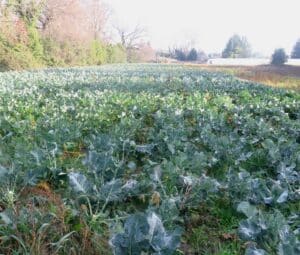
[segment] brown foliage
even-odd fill
[[[86,31],[85,14],[82,9],[78,0],[48,0],[46,4],[46,11],[45,16],[43,22],[43,35],[57,41],[84,41],[87,39],[88,35]]]
[[[19,43],[26,44],[28,43],[28,35],[26,26],[24,21],[17,17],[11,14],[10,15],[1,17],[0,20],[0,31],[2,38],[6,39],[8,43],[13,44]]]
[[[72,223],[75,219],[70,210],[65,204],[61,197],[53,191],[50,185],[46,182],[40,182],[37,186],[25,188],[19,196],[18,202],[16,201],[14,210],[15,216],[19,218],[18,222],[15,222],[16,226],[14,235],[16,238],[0,239],[0,253],[9,255],[14,254],[12,250],[18,250],[20,246],[19,240],[22,240],[22,242],[30,252],[30,254],[43,255],[67,254],[66,251],[58,250],[54,245],[60,238],[69,234],[68,239],[65,244],[68,249],[68,254],[108,254],[109,247],[106,234],[107,230],[103,226],[103,235],[95,234],[88,225],[84,218],[80,216],[76,216],[76,221]],[[24,218],[24,211],[26,211],[26,218]],[[82,215],[84,212],[78,212]],[[1,210],[5,209],[0,206]]]
[[[48,0],[46,3],[45,13],[42,19],[42,31],[44,36],[49,37],[60,42],[65,41],[87,42],[87,43],[94,39],[100,39],[103,33],[108,14],[107,9],[102,3],[101,1],[93,0],[88,4],[85,2],[78,0]]]

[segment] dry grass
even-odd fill
[[[61,197],[53,191],[49,184],[45,182],[41,182],[36,187],[26,188],[20,193],[18,201],[15,203],[13,211],[11,211],[12,219],[15,219],[15,226],[14,233],[4,236],[0,236],[0,254],[5,254],[9,255],[18,254],[47,255],[55,255],[66,254],[75,255],[88,254],[92,255],[111,254],[108,242],[108,230],[106,226],[99,225],[98,228],[103,228],[103,234],[96,233],[89,225],[83,211],[79,211],[75,214],[67,207]]]
[[[217,71],[229,73],[234,75],[240,78],[261,83],[275,87],[281,88],[285,88],[300,91],[300,66],[291,66],[287,65],[281,66],[263,65],[257,66],[219,66],[203,65],[199,65],[199,67],[210,71]]]

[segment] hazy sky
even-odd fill
[[[111,8],[113,17],[112,22],[130,26],[139,23],[147,28],[150,41],[155,48],[166,49],[174,44],[181,45],[192,41],[197,48],[201,48],[207,52],[221,52],[230,36],[235,33],[241,34],[246,36],[251,44],[254,51],[262,52],[269,55],[276,47],[284,47],[289,53],[297,39],[300,38],[300,0],[105,0]]]

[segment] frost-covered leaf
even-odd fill
[[[212,196],[216,195],[219,190],[221,186],[219,182],[213,178],[211,178],[205,175],[203,175],[199,178],[198,178],[191,176],[180,176],[180,181],[183,183],[185,187],[189,187],[190,191],[188,195],[189,196],[183,197],[183,201],[187,207],[196,207],[202,202],[208,199]]]
[[[250,247],[251,248],[247,248],[245,254],[246,255],[265,255],[267,254],[264,250]]]
[[[74,172],[72,172],[68,174],[68,176],[70,184],[74,191],[81,193],[85,193],[86,194],[90,192],[92,188],[92,186],[91,184],[83,174]]]
[[[0,178],[6,177],[4,176],[8,174],[8,170],[2,166],[0,164]]]
[[[271,179],[266,179],[256,178],[251,180],[250,179],[251,187],[251,193],[249,197],[249,198],[253,203],[258,204],[262,203],[267,205],[271,205],[275,203],[283,203],[287,201],[288,200],[289,192],[287,188],[279,181],[275,181]]]
[[[281,240],[278,246],[278,254],[281,255],[295,255],[300,254],[300,242],[297,238],[297,237],[290,229],[287,225],[285,226],[283,226],[281,230],[279,232],[280,240]]]
[[[150,212],[146,214],[139,213],[131,216],[126,220],[124,227],[124,233],[114,234],[111,240],[115,255],[136,254],[141,254],[144,252],[152,254],[171,255],[175,251],[178,246],[180,242],[180,236],[181,234],[179,230],[174,230],[176,231],[170,233],[165,230],[163,225],[159,217],[153,212]]]
[[[1,224],[8,225],[9,225],[13,223],[12,219],[8,216],[6,212],[1,212],[0,215],[0,226]]]
[[[277,169],[278,175],[278,179],[283,181],[287,181],[288,183],[293,184],[297,182],[300,182],[300,174],[299,170],[298,173],[295,168],[296,168],[296,164],[292,164],[291,166],[287,166],[284,162],[281,162]]]
[[[123,180],[117,179],[106,183],[106,184],[102,186],[99,193],[100,195],[101,200],[112,202],[115,201],[122,201],[123,197],[122,190],[121,188],[123,184],[122,181]]]
[[[257,221],[250,219],[245,220],[241,221],[239,227],[238,232],[241,239],[248,241],[254,241],[260,234],[262,230],[258,223],[255,222]]]
[[[116,179],[111,181],[104,184],[100,189],[100,199],[105,201],[112,202],[121,201],[128,197],[136,196],[140,194],[140,185],[136,180],[132,179],[129,180],[124,183],[122,179]]]
[[[136,148],[135,148],[137,152],[147,154],[151,154],[153,149],[154,149],[155,145],[153,144],[145,144],[143,145],[136,145]]]
[[[172,154],[175,154],[175,148],[173,144],[168,143],[167,146],[169,150]]]
[[[160,182],[162,174],[161,166],[159,165],[158,165],[154,167],[153,172],[150,176],[152,180],[156,182]]]
[[[83,163],[89,167],[89,169],[99,175],[103,176],[106,180],[110,180],[112,179],[114,175],[113,170],[115,167],[112,156],[110,152],[103,152],[89,151]]]
[[[185,186],[192,186],[198,181],[195,177],[191,176],[180,176],[180,183]]]
[[[180,198],[178,197],[176,198],[174,198],[164,199],[161,204],[158,211],[164,224],[170,225],[174,224],[175,221],[179,221],[179,210],[177,204],[178,203]]]
[[[277,198],[276,202],[279,203],[283,203],[287,201],[289,193],[288,194],[288,190],[284,190],[282,194]]]
[[[137,167],[135,162],[131,161],[127,164],[127,166],[130,170],[135,171]]]
[[[248,202],[244,202],[246,201],[242,202],[238,205],[237,210],[237,211],[242,213],[249,218],[255,216],[258,212],[258,211],[255,206],[252,205]]]

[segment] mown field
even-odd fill
[[[100,67],[59,69],[0,73],[0,254],[98,254],[137,255],[142,254],[169,255],[173,254],[258,255],[299,255],[300,249],[300,93],[291,90],[277,89],[251,82],[241,81],[228,74],[215,73],[188,67],[165,65],[113,65]]]

